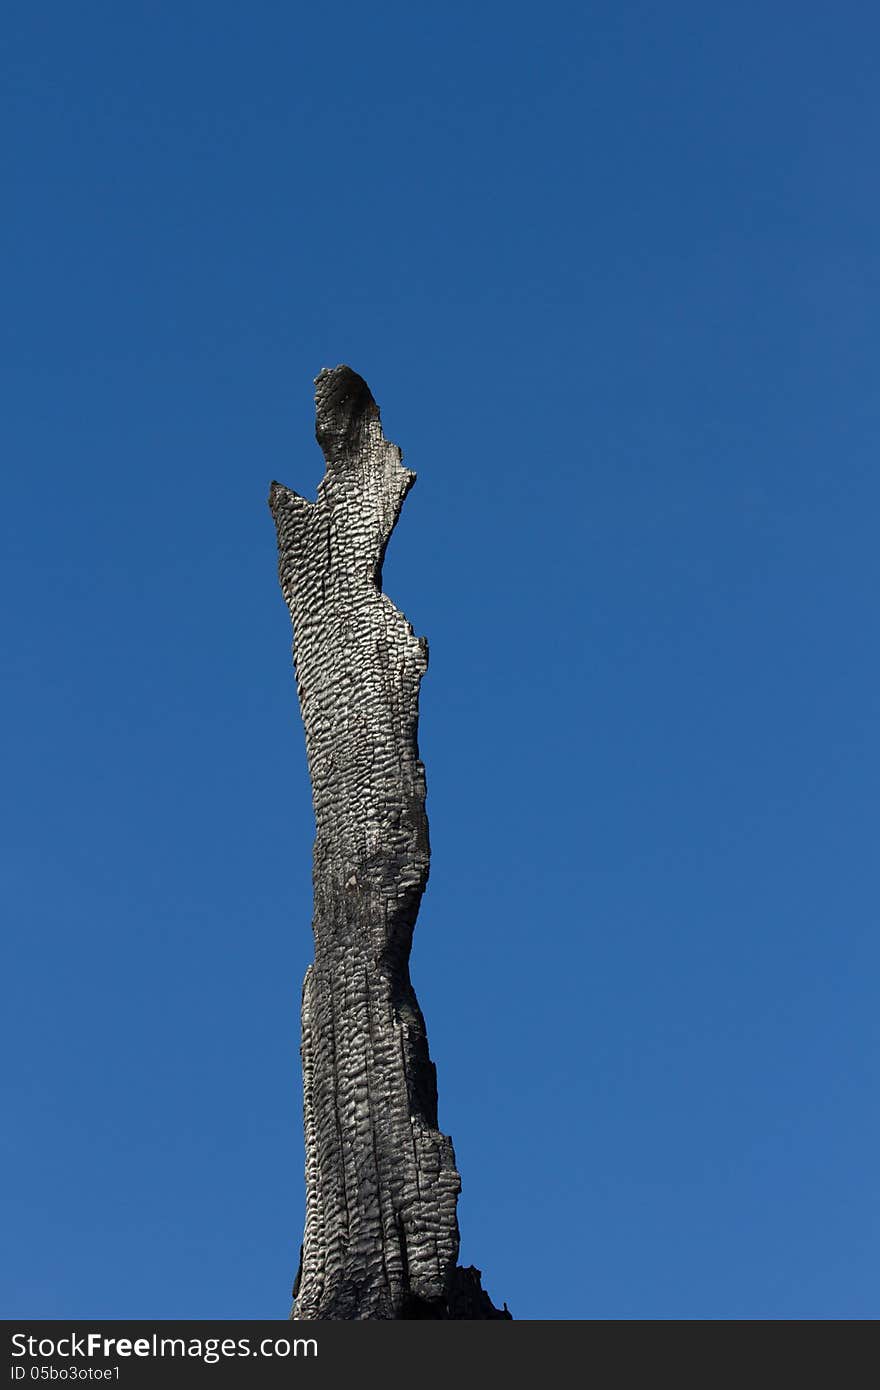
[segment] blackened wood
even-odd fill
[[[315,960],[306,973],[301,1004],[306,1162],[306,1224],[292,1318],[507,1318],[491,1305],[476,1270],[456,1268],[459,1240],[456,1209],[460,1183],[451,1140],[438,1130],[436,1076],[409,970],[412,934],[430,866],[424,771],[417,744],[419,686],[428,662],[427,644],[381,591],[383,554],[415,475],[402,466],[400,450],[383,437],[378,408],[364,380],[343,365],[316,378],[316,432],[327,466],[314,503],[273,482],[269,502],[277,526],[281,588],[293,619],[295,667],[311,777],[316,824],[313,868]]]

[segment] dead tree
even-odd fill
[[[306,973],[301,1000],[306,1166],[305,1232],[291,1316],[298,1319],[503,1318],[481,1287],[479,1270],[457,1268],[459,1238],[456,1208],[460,1184],[451,1140],[438,1130],[436,1071],[430,1058],[424,1021],[410,978],[409,962],[414,924],[430,870],[425,775],[417,744],[419,686],[428,662],[427,644],[381,590],[383,554],[415,475],[401,465],[401,451],[383,437],[378,408],[364,380],[344,365],[316,378],[316,432],[327,466],[314,503],[273,482],[269,499],[278,534],[280,583],[294,626],[294,661],[311,778],[316,825],[313,868],[315,960]]]

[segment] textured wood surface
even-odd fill
[[[418,688],[428,663],[427,644],[381,591],[383,553],[415,475],[402,466],[400,450],[383,437],[379,411],[365,382],[347,366],[322,371],[316,381],[316,433],[327,464],[314,504],[275,482],[269,500],[278,533],[280,583],[294,626],[294,660],[311,777],[316,825],[313,867],[315,960],[306,973],[301,1006],[306,1160],[306,1221],[301,1264],[294,1291],[295,1318],[502,1317],[480,1287],[479,1271],[456,1268],[459,1240],[456,1210],[460,1182],[451,1141],[437,1128],[437,1087],[422,1015],[408,974],[412,934],[430,866],[424,767],[417,756]]]

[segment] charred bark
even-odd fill
[[[436,1075],[409,969],[413,929],[430,868],[424,773],[417,743],[419,685],[428,663],[427,644],[381,591],[383,554],[415,475],[401,465],[401,451],[383,437],[378,408],[365,382],[347,366],[322,371],[316,380],[316,432],[327,466],[314,503],[273,482],[269,500],[278,533],[280,583],[294,626],[294,661],[311,777],[316,825],[313,868],[315,960],[306,973],[302,1002],[306,1201],[305,1233],[291,1316],[298,1319],[504,1318],[481,1288],[479,1270],[457,1268],[459,1237],[456,1209],[460,1183],[451,1140],[438,1130]]]

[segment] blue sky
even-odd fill
[[[387,555],[384,587],[431,646],[420,721],[434,859],[412,961],[439,1076],[441,1126],[453,1136],[462,1177],[462,1256],[519,1318],[860,1318],[876,1316],[878,785],[878,247],[876,7],[865,4],[445,4],[13,4],[5,12],[3,180],[3,661],[6,1134],[2,1149],[4,1317],[286,1317],[303,1224],[299,990],[310,955],[312,809],[266,490],[272,477],[312,496],[323,466],[313,435],[312,377],[345,360],[367,379],[417,481]]]

